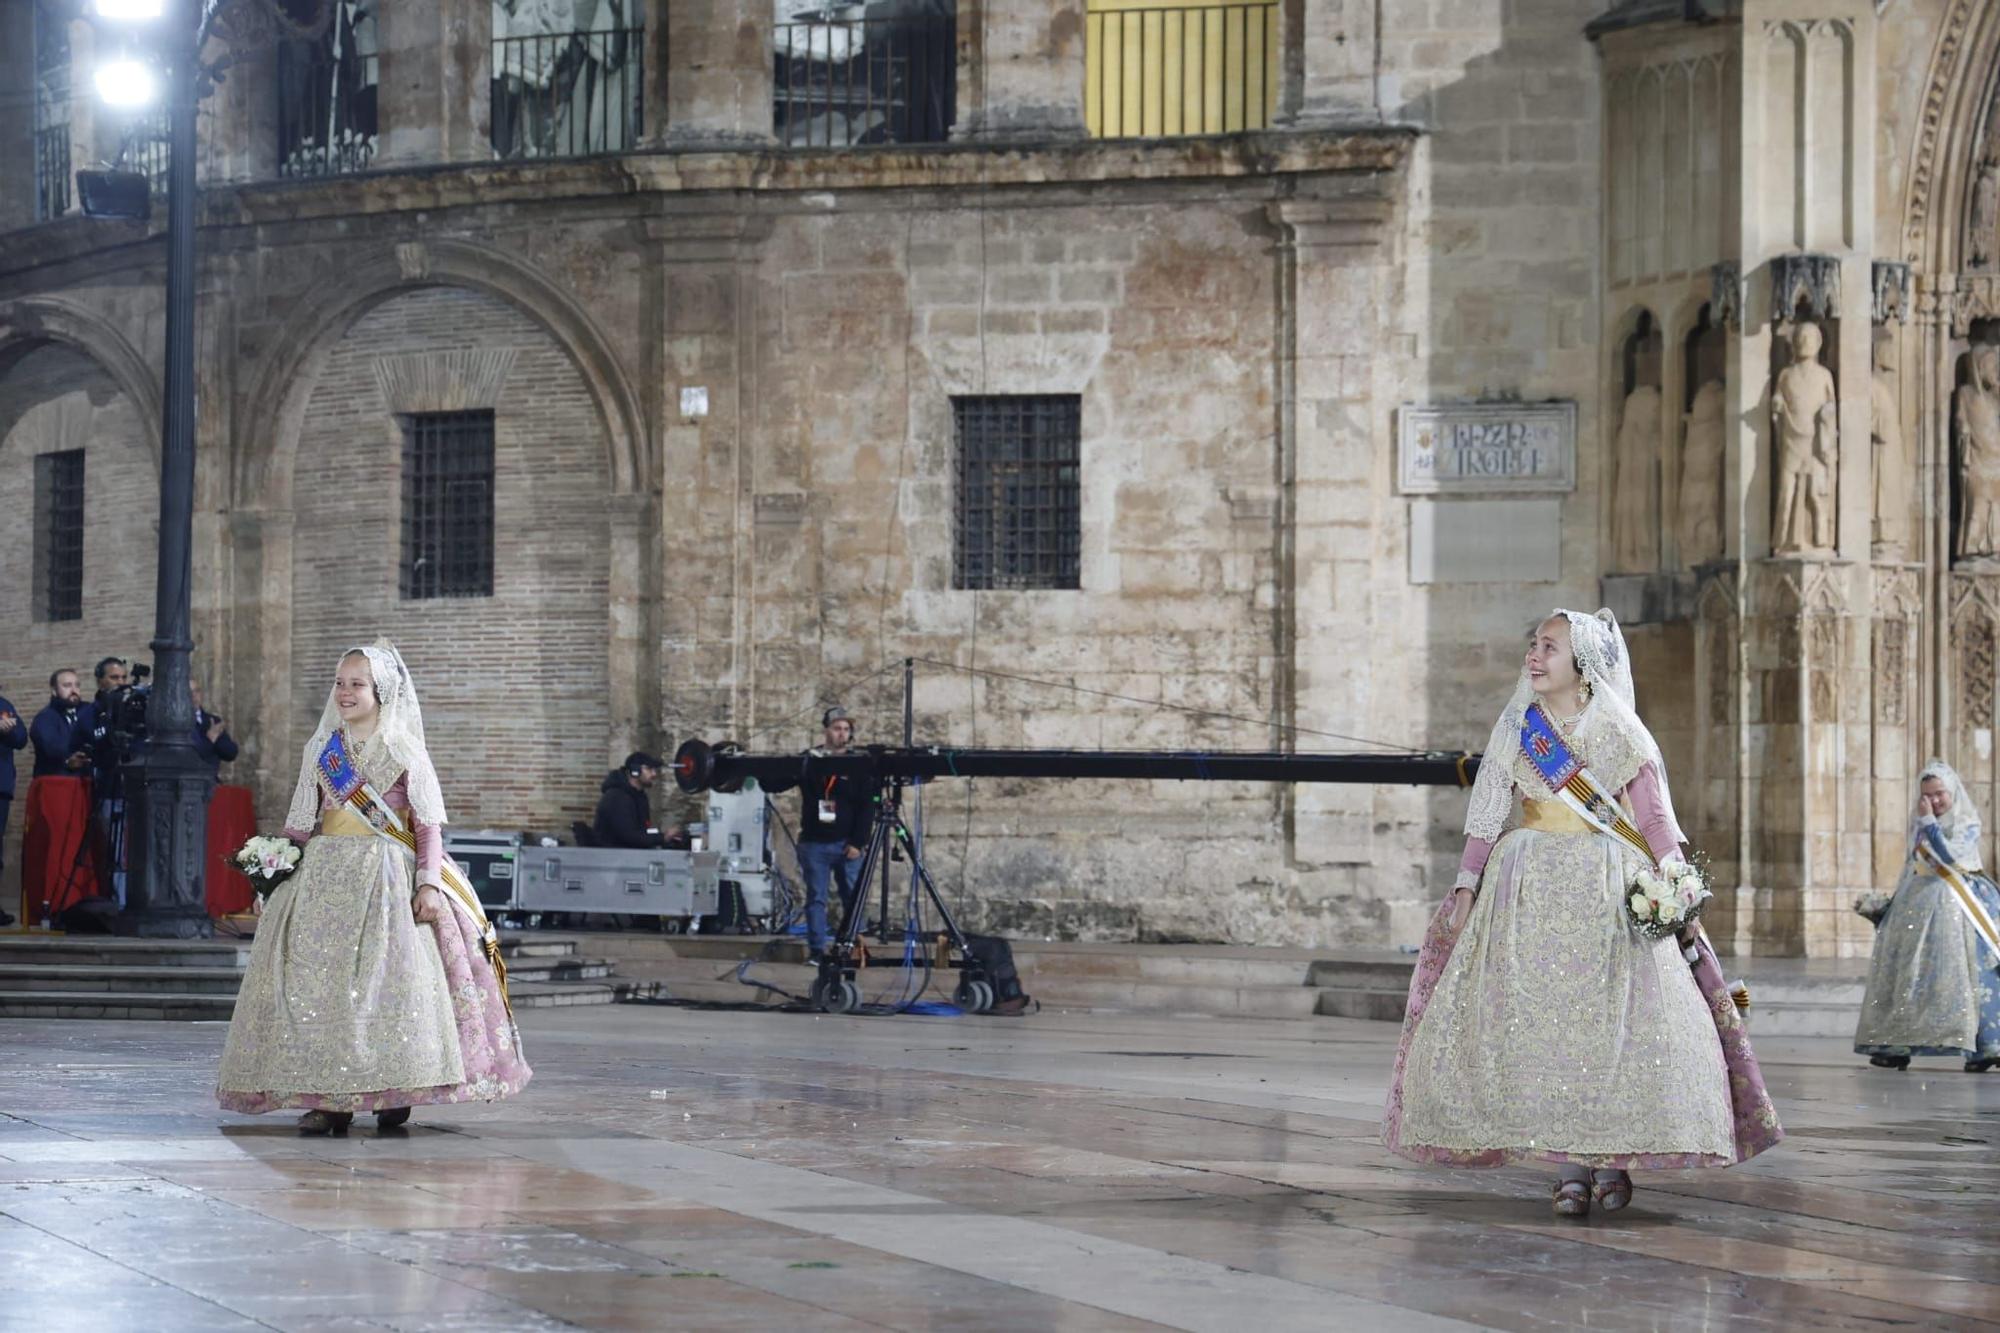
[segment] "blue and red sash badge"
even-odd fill
[[[345,747],[343,732],[335,730],[318,758],[318,767],[336,800],[347,802],[362,786],[364,781]]]
[[[1552,791],[1561,791],[1583,768],[1582,762],[1570,748],[1538,704],[1531,704],[1524,714],[1520,734],[1522,750],[1533,766]]]

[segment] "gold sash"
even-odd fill
[[[1531,830],[1550,833],[1595,833],[1591,825],[1567,805],[1558,801],[1540,801],[1529,798],[1522,798],[1523,818],[1522,827]]]
[[[324,813],[319,831],[321,836],[347,837],[352,836],[375,837],[378,833],[367,820],[349,808],[343,806]]]

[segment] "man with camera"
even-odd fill
[[[194,722],[193,743],[197,754],[213,776],[219,779],[221,763],[233,762],[239,753],[238,743],[228,734],[223,717],[205,711],[200,683],[190,680],[190,692],[194,708]]]
[[[125,810],[122,765],[144,751],[146,736],[146,707],[151,687],[143,683],[151,670],[144,664],[131,666],[122,658],[107,656],[95,665],[96,697],[79,714],[74,742],[88,750],[99,835],[106,850],[111,892],[122,910],[127,891]]]
[[[7,824],[16,788],[15,752],[29,744],[29,727],[20,717],[9,700],[0,695],[0,873],[4,873],[5,837]],[[14,916],[0,909],[0,927],[13,924]]]

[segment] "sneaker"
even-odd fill
[[[1029,996],[1024,993],[1008,999],[996,1001],[986,1013],[993,1016],[1022,1016],[1032,1002]]]

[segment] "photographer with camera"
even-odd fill
[[[239,745],[228,733],[222,716],[207,712],[204,708],[202,690],[199,682],[190,680],[190,692],[194,708],[194,724],[193,743],[197,754],[215,777],[220,778],[220,764],[234,761],[239,753]]]
[[[146,738],[146,709],[151,687],[143,683],[151,672],[145,664],[130,665],[122,658],[107,655],[95,667],[96,697],[79,713],[75,743],[88,749],[99,838],[107,853],[111,893],[122,910],[126,900],[126,860],[125,811],[122,766],[144,751]]]

